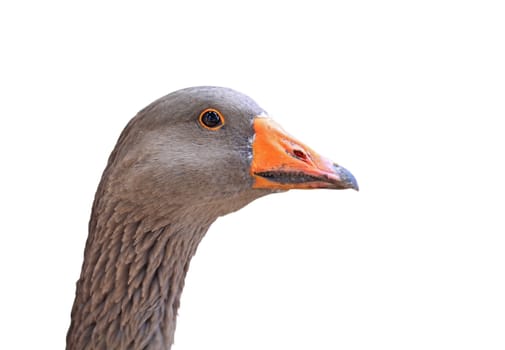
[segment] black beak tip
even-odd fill
[[[342,189],[353,189],[357,191],[359,191],[359,186],[356,179],[352,173],[348,170],[343,167],[336,164],[334,164],[335,173],[340,177]]]

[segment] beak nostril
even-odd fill
[[[300,150],[296,149],[294,150],[293,151],[293,155],[298,158],[302,160],[306,160],[307,159],[307,155],[305,154],[306,153]]]

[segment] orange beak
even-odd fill
[[[311,189],[316,188],[339,189],[359,189],[355,177],[346,169],[321,156],[314,151],[286,133],[281,127],[270,118],[256,117],[253,123],[255,134],[252,146],[253,155],[250,172],[254,179],[253,188],[286,190],[291,189]]]

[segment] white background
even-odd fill
[[[180,88],[196,85],[226,85],[251,95],[291,133],[315,149],[350,169],[357,177],[362,191],[298,191],[262,198],[235,214],[219,219],[205,237],[192,263],[182,300],[174,349],[505,349],[505,126],[505,13],[499,1],[436,1],[237,2],[210,1],[206,2],[92,2],[20,1],[0,4],[0,116],[1,196],[0,291],[1,349],[63,349],[86,236],[92,198],[108,156],[122,128],[135,113],[156,98]]]

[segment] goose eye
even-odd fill
[[[200,124],[207,129],[213,130],[217,130],[218,129],[224,125],[224,119],[219,111],[218,111],[214,109],[206,109],[200,114],[199,119]]]

